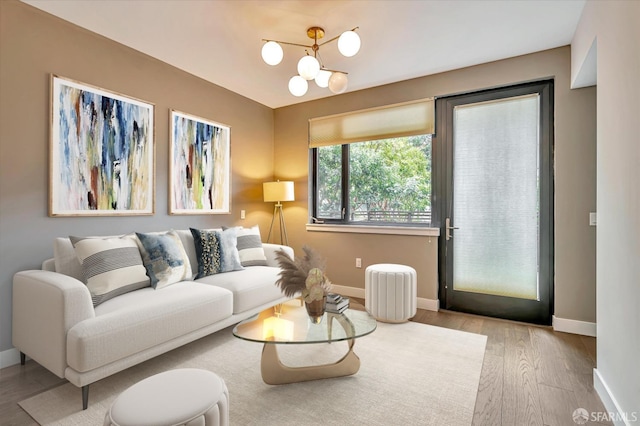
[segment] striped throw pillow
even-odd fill
[[[237,247],[242,267],[251,266],[267,266],[267,261],[262,244],[260,232],[258,225],[256,225],[250,228],[237,227]]]
[[[69,236],[82,267],[84,281],[91,293],[93,304],[95,306],[119,295],[142,288],[150,286],[150,281],[145,270],[137,243],[132,236],[125,235],[121,237],[105,238],[88,238]]]

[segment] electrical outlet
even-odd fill
[[[361,258],[356,258],[355,263],[356,268],[360,268],[362,267],[362,263]]]
[[[246,218],[246,214],[245,210],[241,210],[240,213],[240,219],[244,219]]]

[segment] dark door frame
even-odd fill
[[[446,309],[546,325],[551,324],[554,302],[553,294],[554,284],[554,180],[553,160],[554,140],[554,85],[553,80],[540,81],[439,98],[436,101],[436,136],[433,143],[433,161],[432,168],[433,182],[437,182],[432,195],[433,217],[433,226],[440,228],[438,255],[439,299]],[[453,148],[453,135],[451,130],[453,121],[453,107],[460,105],[512,97],[535,93],[540,94],[541,118],[540,171],[540,193],[539,294],[539,302],[509,297],[484,295],[484,294],[455,291],[448,286],[448,278],[452,272],[452,267],[447,265],[447,252],[449,244],[445,241],[445,218],[451,217],[453,208],[452,191],[452,173],[449,169],[452,160]],[[455,226],[455,218],[451,221]]]

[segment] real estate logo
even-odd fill
[[[637,422],[640,417],[640,412],[615,412],[599,411],[589,412],[583,408],[577,408],[572,414],[573,421],[580,426],[590,421],[598,423],[603,422],[624,422],[625,424]]]
[[[586,409],[582,408],[575,409],[572,415],[573,420],[576,424],[581,425],[586,424],[589,418],[589,413]]]

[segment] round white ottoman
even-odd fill
[[[197,369],[177,369],[164,372],[147,378],[133,385],[119,395],[106,414],[104,426],[163,426],[175,425],[202,426],[229,426],[229,394],[224,381],[211,371]]]
[[[365,308],[376,319],[383,322],[399,323],[407,321],[417,313],[417,275],[415,269],[408,266],[396,264],[374,264],[365,269]]]

